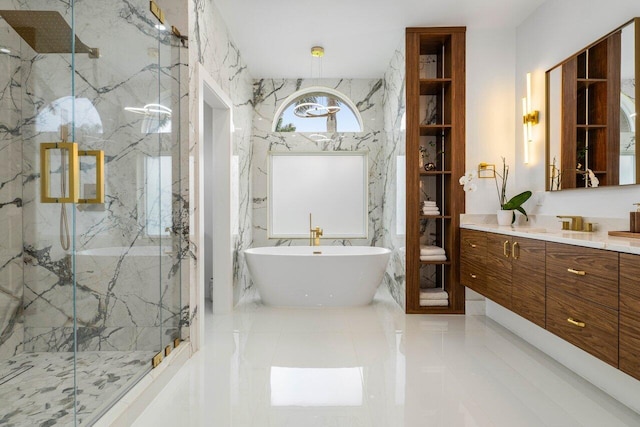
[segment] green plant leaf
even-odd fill
[[[502,207],[503,210],[517,209],[528,200],[532,195],[532,191],[525,191],[515,196],[505,203]]]
[[[525,217],[528,222],[528,216],[525,210],[521,207],[518,207],[514,209],[517,210],[522,213]],[[515,213],[514,215],[514,222],[515,220]]]

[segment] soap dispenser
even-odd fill
[[[640,233],[640,203],[633,204],[637,207],[635,212],[630,212],[630,232],[636,233]]]

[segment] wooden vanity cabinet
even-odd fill
[[[511,305],[514,312],[534,323],[544,328],[546,323],[545,301],[546,297],[545,278],[545,242],[532,239],[512,238],[511,254],[512,260],[512,286]]]
[[[492,233],[486,233],[487,244],[486,257],[486,297],[510,310],[511,308],[512,269],[511,260],[511,248],[512,242],[510,236]]]
[[[619,323],[619,369],[628,374],[640,380],[640,255],[620,254],[620,284]]]
[[[460,280],[461,284],[483,295],[486,295],[486,273],[485,269],[486,257],[486,233],[467,229],[462,229],[460,234],[461,238],[460,249],[461,254],[460,273]]]
[[[545,241],[512,237],[500,234],[461,229],[461,283],[484,296],[540,326],[545,327]]]
[[[613,366],[618,368],[618,253],[602,250],[547,242],[546,247],[546,285],[547,289],[546,308],[546,329]]]

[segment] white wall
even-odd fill
[[[517,147],[516,154],[518,188],[540,192],[535,196],[542,199],[542,204],[531,212],[545,215],[572,214],[594,217],[626,218],[640,192],[640,186],[609,188],[567,190],[555,193],[544,193],[544,171],[545,119],[544,114],[545,72],[574,53],[636,16],[640,16],[640,0],[548,0],[522,23],[516,30],[516,115],[515,119]],[[520,133],[522,111],[517,102],[525,94],[526,86],[525,77],[527,72],[532,72],[532,107],[541,111],[540,125],[534,127],[534,145],[530,151],[531,157],[529,165],[522,164],[523,152]]]
[[[501,157],[505,157],[507,164],[514,168],[515,147],[514,136],[516,132],[515,124],[516,114],[514,110],[515,62],[516,57],[515,32],[514,28],[498,29],[478,29],[470,27],[467,29],[466,98],[466,171],[475,170],[480,162],[495,163],[497,168],[501,163]],[[466,213],[494,213],[500,208],[494,179],[478,180],[478,191],[466,194]],[[515,187],[515,176],[509,179],[510,188]],[[510,189],[508,194],[515,195]]]

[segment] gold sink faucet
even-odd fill
[[[579,216],[560,216],[560,215],[556,218],[565,219],[571,219],[570,227],[569,225],[569,221],[562,221],[562,229],[567,230],[569,229],[573,231],[592,231],[590,230],[585,230],[583,226],[583,217]]]
[[[312,215],[310,212],[309,216],[310,236],[310,246],[320,246],[320,237],[323,236],[323,229],[318,226],[314,227],[313,229],[312,222]]]

